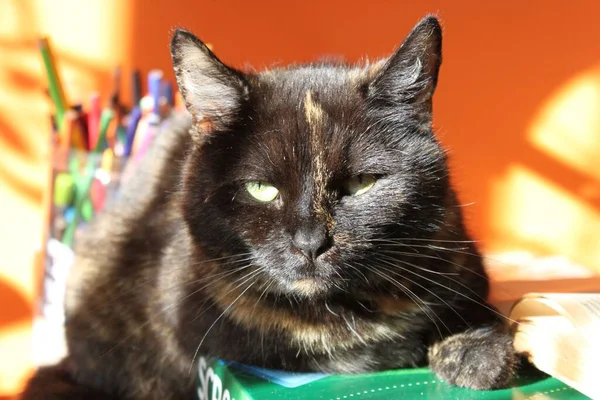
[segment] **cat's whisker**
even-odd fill
[[[418,238],[402,238],[402,240],[407,241],[425,242],[436,243],[466,243],[470,244],[477,243],[481,243],[481,241],[475,240],[465,240],[443,239],[438,239]]]
[[[186,299],[194,294],[199,291],[197,290],[182,298],[168,306],[164,308],[159,311],[161,314],[168,311],[174,307],[178,306],[180,304]],[[111,353],[115,349],[124,343],[134,335],[131,333],[117,343],[103,354],[101,358],[106,356]],[[150,319],[138,327],[138,329],[144,328],[146,326],[152,321]],[[261,272],[261,268],[248,274],[243,277],[246,277],[251,274]],[[194,320],[198,318],[201,315],[207,310],[211,308],[212,306],[204,310],[204,312],[194,318]],[[233,289],[231,291],[241,286],[247,282],[247,280],[241,284],[237,286]],[[257,274],[250,276],[251,279],[253,277]]]
[[[254,278],[262,272],[263,272],[263,268],[258,268],[260,269],[255,270],[232,282],[234,284],[242,280],[244,280],[236,286],[232,288],[221,296],[225,296],[247,283],[250,280]],[[214,302],[210,306],[203,309],[201,313],[197,314],[189,323],[191,323],[195,321],[203,315],[209,310],[217,304]],[[200,309],[202,309],[205,304],[212,299],[208,297],[201,305]]]
[[[464,269],[475,275],[487,280],[488,277],[458,263],[428,254],[423,254],[414,248],[421,248],[431,250],[436,250],[461,254],[472,256],[502,264],[507,264],[493,258],[472,252],[462,251],[468,248],[449,248],[432,245],[405,244],[398,241],[391,241],[384,246],[408,248],[412,249],[415,253],[407,253],[404,255],[410,256],[430,258],[451,263],[456,266]]]
[[[340,273],[337,269],[333,269],[335,270],[333,271],[336,275],[337,276],[339,277],[342,282],[345,282],[346,280]]]
[[[435,244],[436,243],[448,243],[463,244],[467,244],[480,243],[480,241],[474,240],[459,240],[445,239],[423,238],[408,238],[404,237],[396,238],[391,238],[378,238],[366,239],[365,241],[373,242],[384,241],[394,242],[398,242],[402,243],[407,241],[426,242]]]
[[[507,320],[512,323],[516,323],[518,322],[513,320],[489,306],[485,300],[479,301],[468,296],[452,288],[434,280],[423,276],[407,268],[400,266],[396,266],[404,271],[408,272],[417,276],[422,279],[441,287],[454,293],[483,307],[492,312],[498,316]]]
[[[460,313],[445,300],[440,296],[431,290],[415,281],[410,279],[403,275],[402,278],[415,285],[425,290],[439,300],[453,311],[466,325],[470,327],[470,324],[463,317]],[[390,269],[382,266],[379,267],[384,270],[391,273],[396,273],[396,271]],[[395,265],[386,261],[382,261],[385,263],[394,267]]]
[[[409,296],[421,310],[432,322],[436,328],[441,337],[444,337],[438,325],[435,320],[429,313],[430,310],[433,314],[444,326],[448,332],[452,332],[446,325],[440,317],[435,314],[431,308],[424,304],[420,298],[411,290],[405,285],[399,282],[393,278],[386,275],[382,273],[375,268],[367,265],[363,266],[368,269],[373,273],[377,275],[391,283],[403,292]],[[427,307],[429,311],[428,311],[422,307]]]
[[[216,324],[231,308],[256,282],[252,282],[234,299],[230,305],[223,310],[223,311],[215,320],[209,327],[200,341],[192,358],[192,361],[188,372],[188,376],[192,376],[191,375],[194,369],[195,360],[204,341],[209,333]]]
[[[253,266],[253,264],[246,264],[231,270],[228,270],[213,274],[207,276],[202,278],[196,279],[183,283],[183,285],[188,286],[204,282],[208,280],[215,281],[228,277],[246,269]]]
[[[347,262],[344,262],[344,265],[349,268],[361,275],[367,285],[369,284],[369,281],[365,274],[356,267]]]
[[[251,252],[247,252],[243,253],[227,256],[216,258],[198,261],[198,262],[188,264],[191,266],[196,266],[204,264],[211,263],[219,261],[228,260],[232,258],[245,257],[247,257],[246,260],[251,259],[253,259],[253,257],[248,257],[246,256],[251,256],[254,254]],[[223,265],[223,262],[218,264]],[[233,260],[236,261],[238,260]]]
[[[358,339],[363,345],[368,346],[367,342],[364,339],[364,338],[359,335],[354,326],[353,328],[351,325],[344,314],[342,314],[342,318],[346,324],[346,325],[353,335],[357,337]]]
[[[276,281],[274,278],[270,278],[267,282],[264,289],[258,298],[255,304],[255,307],[259,304],[264,295],[266,294],[268,290]]]
[[[144,280],[113,297],[108,304],[114,304],[116,301],[121,299],[133,291],[154,280],[154,278],[149,278]],[[164,274],[167,275],[189,267],[183,263],[183,267],[172,268]],[[219,273],[208,277],[199,279],[189,283],[191,284],[198,283],[211,278],[222,273]],[[199,265],[208,262],[214,262],[220,259],[210,259],[208,260],[204,260],[201,262],[192,265]],[[250,253],[244,253],[240,254],[226,257],[222,257],[222,259],[242,256],[252,254]],[[141,298],[145,295],[143,293],[130,299],[132,300]],[[167,290],[180,287],[178,284],[164,290]],[[223,274],[230,271],[224,271]]]
[[[324,304],[328,312],[335,316],[339,317],[339,314],[336,313],[331,310],[327,301],[325,301]]]
[[[417,249],[422,249],[426,250],[446,252],[453,253],[462,254],[479,258],[497,262],[501,263],[501,261],[496,260],[488,256],[486,256],[473,252],[465,251],[469,248],[462,247],[456,248],[451,248],[433,245],[408,244],[399,242],[390,242],[380,246],[379,248],[383,247],[384,248],[388,247],[393,248],[407,248],[412,250],[413,252],[409,252],[405,255],[428,257],[436,257],[433,255],[424,253]]]
[[[225,278],[238,273],[248,268],[255,266],[255,265],[250,263],[250,264],[243,265],[230,270],[227,270],[216,274],[212,274],[206,277],[201,278],[189,281],[183,284],[187,286],[207,281],[208,280],[214,278],[217,280]]]
[[[485,275],[472,270],[472,269],[458,263],[440,257],[421,255],[416,258],[425,258],[434,260],[442,263],[451,265],[461,269],[486,281],[488,280],[488,277]],[[390,255],[385,256],[382,252],[382,255],[390,259],[395,261],[399,261],[423,271],[439,275],[452,276],[460,276],[460,273],[441,273],[425,268],[417,266],[416,265],[405,260],[399,260],[398,258],[389,256]],[[384,252],[389,254],[390,252]],[[393,251],[392,254],[396,254]]]
[[[404,247],[412,246],[413,247],[420,247],[429,248],[430,246],[434,246],[434,244],[409,243],[404,242],[405,238],[372,238],[370,239],[357,240],[357,241],[370,244],[383,245],[398,245]],[[465,250],[469,248],[468,246],[463,246],[456,249],[460,250]],[[463,243],[458,243],[451,241],[449,241],[458,245]],[[432,243],[438,243],[438,241],[432,240]]]
[[[487,304],[487,300],[471,288],[463,283],[457,280],[447,276],[444,276],[445,278],[450,280],[454,283],[458,285],[475,295],[480,301],[475,301],[477,300],[472,299],[470,300],[474,301],[480,305],[482,305]],[[415,267],[415,265],[406,261],[402,260],[396,260],[396,261]],[[414,273],[414,272],[409,270],[402,267],[399,267],[404,270],[408,270],[409,272]],[[421,276],[422,275],[417,274],[420,278],[427,279]],[[513,323],[515,321],[509,320]],[[427,271],[427,269],[423,270]],[[495,313],[499,315],[501,314]]]
[[[483,306],[497,315],[508,320],[513,323],[515,322],[487,305],[487,299],[482,296],[471,288],[463,283],[450,277],[449,274],[437,274],[455,283],[476,296],[480,300],[473,299],[462,294],[459,295],[465,297],[479,305]],[[430,258],[450,264],[463,269],[480,277],[483,279],[488,280],[487,276],[480,274],[465,266],[440,257],[431,256],[425,258]],[[391,257],[387,257],[388,260],[405,264],[423,271],[431,273],[435,273],[437,272],[416,265],[405,260]],[[416,275],[421,278],[436,284],[439,286],[441,284],[433,280],[424,277],[409,269],[396,265],[397,267]],[[398,252],[399,255],[408,255],[401,252]],[[426,256],[428,255],[420,254],[420,256]],[[451,288],[447,287],[447,289],[452,290]]]
[[[168,292],[169,290],[176,289],[187,286],[201,283],[209,280],[211,281],[196,290],[192,295],[208,287],[213,284],[230,276],[238,273],[252,266],[252,264],[248,264],[237,268],[233,270],[230,270],[198,279],[183,283],[176,283],[173,285],[163,289],[164,292]],[[119,296],[112,299],[110,304],[114,304],[114,302],[124,297],[134,289],[129,289],[128,291],[123,293]],[[136,300],[144,298],[145,294],[141,293],[138,295],[133,297],[129,297],[128,300]],[[141,283],[137,288],[141,287],[145,283]]]
[[[414,254],[402,252],[392,251],[388,251],[382,250],[378,255],[378,257],[390,260],[391,261],[395,261],[399,262],[408,263],[407,261],[399,259],[389,255],[413,256]],[[437,275],[456,276],[460,276],[460,274],[455,272],[445,272],[433,270],[432,269],[416,265],[411,263],[410,265],[417,269],[433,274]],[[440,259],[438,260],[443,261],[449,263],[453,263],[448,260]],[[466,267],[458,265],[457,266],[466,268]],[[416,256],[419,257],[419,255]]]
[[[348,290],[342,287],[338,284],[334,282],[333,281],[332,286],[333,286],[339,290],[345,293],[349,293]]]
[[[467,255],[480,257],[482,259],[490,261],[498,264],[505,265],[511,265],[510,263],[500,260],[496,258],[484,255],[466,251],[469,248],[446,248],[441,246],[433,245],[426,246],[414,246],[417,247],[426,247],[430,249],[450,252]]]
[[[356,300],[357,303],[364,309],[368,312],[370,313],[374,313],[374,311],[365,306],[360,300]]]

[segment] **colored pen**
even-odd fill
[[[113,118],[114,114],[112,110],[107,108],[102,113],[100,123],[100,131],[98,139],[95,146],[93,150],[96,153],[102,152],[106,146],[107,140],[107,132]]]
[[[139,70],[134,70],[132,74],[132,85],[133,99],[132,97],[133,106],[139,106],[140,101],[142,97],[141,79]]]
[[[64,114],[68,108],[62,84],[56,68],[56,63],[48,38],[40,38],[38,43],[42,56],[46,71],[49,83],[49,89],[50,95],[54,103],[56,111],[56,124],[59,130],[61,129]]]
[[[138,163],[146,153],[150,147],[155,138],[158,131],[158,125],[151,123],[149,123],[143,135],[141,135],[141,139],[138,146],[135,150],[134,155],[136,164]]]
[[[73,140],[73,135],[77,122],[78,114],[73,110],[67,110],[63,118],[63,123],[60,132],[59,131],[60,148],[66,151],[70,148]]]
[[[113,72],[113,88],[110,100],[110,106],[115,109],[118,109],[120,106],[120,98],[121,76],[121,70],[119,66],[116,66]]]
[[[148,96],[144,96],[140,101],[140,105],[139,106],[142,112],[142,116],[145,116],[149,114],[153,113],[154,107],[154,100],[152,97]]]
[[[156,69],[151,71],[148,75],[148,89],[149,93],[153,100],[153,113],[156,115],[160,115],[160,108],[161,86],[161,81],[164,73],[160,70]]]
[[[97,93],[92,94],[90,101],[90,110],[88,114],[88,146],[89,150],[95,150],[99,142],[101,110],[100,98],[100,94],[96,92]]]
[[[124,155],[127,156],[131,155],[132,149],[137,128],[141,118],[142,113],[140,107],[136,106],[132,111],[129,117],[126,134],[126,140],[124,152]]]
[[[162,97],[165,98],[169,106],[172,107],[174,106],[174,96],[172,83],[170,81],[164,80],[162,86]]]
[[[131,150],[131,155],[135,155],[137,154],[142,142],[144,141],[148,132],[150,128],[149,117],[149,113],[146,117],[142,116],[137,125],[133,142]]]
[[[77,148],[83,150],[89,150],[90,146],[89,144],[88,125],[88,113],[80,111],[78,115],[78,119],[77,123],[79,140],[74,140],[73,145]]]

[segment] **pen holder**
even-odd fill
[[[83,151],[82,140],[74,141],[78,137],[72,129],[70,135],[53,134],[51,146],[51,169],[49,189],[46,195],[47,215],[43,245],[44,253],[38,274],[40,285],[33,332],[34,361],[37,366],[55,363],[65,355],[64,324],[65,316],[64,299],[67,279],[75,259],[74,246],[98,214],[111,209],[119,197],[123,181],[134,178],[136,167],[157,136],[164,130],[168,129],[176,113],[169,109],[158,115],[152,114],[150,109],[140,113],[133,113],[120,120],[114,135],[101,135],[94,147],[97,151]],[[134,125],[129,133],[136,133],[132,136],[120,134],[120,128],[134,121]]]
[[[67,277],[74,259],[73,249],[78,238],[85,230],[96,214],[111,208],[119,193],[120,184],[127,158],[114,155],[112,148],[99,152],[91,152],[73,149],[67,151],[57,146],[53,146],[52,153],[51,195],[49,201],[49,213],[45,254],[39,311],[42,318],[60,325],[64,320],[64,294]]]

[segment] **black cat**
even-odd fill
[[[350,373],[430,365],[437,375],[451,384],[484,390],[506,386],[515,365],[512,341],[501,316],[486,302],[488,283],[477,248],[466,232],[457,199],[451,185],[445,154],[432,133],[432,99],[441,62],[441,29],[435,17],[423,18],[392,57],[370,65],[311,64],[247,74],[224,65],[199,39],[179,29],[172,39],[171,50],[178,84],[191,116],[181,117],[169,133],[161,134],[116,208],[99,218],[81,245],[66,297],[68,356],[60,365],[40,370],[28,386],[24,399],[194,399],[197,356],[208,355],[269,368]]]

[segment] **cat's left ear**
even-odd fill
[[[442,31],[438,19],[432,15],[421,20],[413,29],[398,49],[383,65],[379,66],[374,78],[369,85],[369,95],[380,100],[389,105],[409,103],[425,107],[425,111],[431,111],[431,99],[437,83],[438,74],[442,59]]]
[[[235,120],[241,105],[248,95],[248,86],[243,74],[227,66],[219,60],[205,44],[192,34],[179,28],[174,34],[171,43],[171,54],[177,83],[188,110],[192,114],[194,122],[194,129],[192,133],[198,136],[218,129],[222,129]]]

